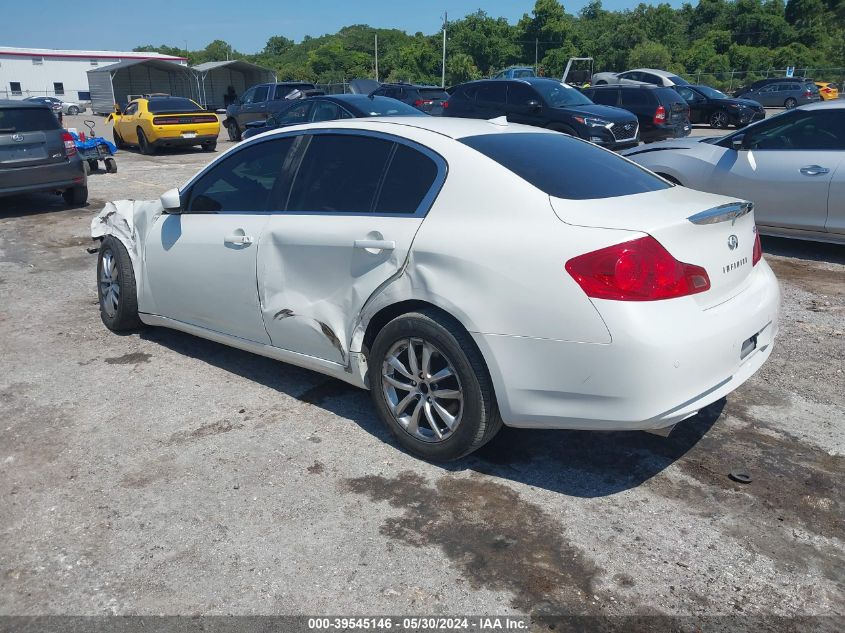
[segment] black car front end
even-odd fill
[[[606,106],[593,106],[598,112],[573,112],[570,119],[572,125],[579,137],[606,148],[614,150],[620,150],[639,145],[639,123],[637,117],[622,109]]]
[[[760,120],[764,119],[766,115],[764,107],[758,103],[748,100],[731,101],[726,104],[724,108],[729,117],[730,123],[738,127],[743,127]]]

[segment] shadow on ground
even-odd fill
[[[724,406],[724,399],[678,426],[668,439],[639,432],[546,431],[505,428],[487,445],[472,455],[457,462],[439,466],[448,472],[470,470],[578,497],[599,497],[614,494],[639,485],[662,471],[689,451],[708,431],[719,417]],[[353,421],[365,431],[384,442],[392,443],[390,435],[378,418],[366,392],[335,379],[185,334],[160,328],[143,330],[142,338],[223,369]],[[313,383],[310,387],[300,388],[303,382]]]

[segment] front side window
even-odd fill
[[[304,101],[294,105],[278,115],[272,118],[275,125],[293,125],[307,122],[312,103],[308,101]]]
[[[691,89],[686,87],[678,87],[677,90],[678,94],[686,101],[691,103],[693,102],[702,101],[703,99],[700,95]]]
[[[625,79],[635,81],[642,81],[642,73],[635,71],[630,71],[632,72],[621,73],[619,76],[620,79]]]
[[[248,104],[252,102],[255,91],[255,88],[251,88],[242,94],[241,101],[242,104]]]
[[[509,105],[525,106],[531,101],[539,101],[538,95],[527,85],[520,83],[513,83],[509,85],[507,101]]]
[[[583,105],[589,105],[593,103],[578,90],[560,82],[552,81],[541,81],[531,85],[540,93],[547,104],[552,107],[563,107]]]
[[[124,114],[127,115],[133,115],[137,112],[138,106],[137,102],[131,102],[126,108]]]
[[[393,150],[393,143],[386,140],[356,135],[343,135],[321,134],[312,137],[293,184],[287,209],[291,211],[337,213],[369,213],[373,211],[381,179]]]
[[[465,137],[461,142],[493,160],[547,194],[555,197],[575,200],[608,198],[650,192],[665,189],[671,186],[660,178],[646,170],[594,145],[563,134],[545,133],[499,133]]]
[[[340,107],[333,103],[325,101],[319,101],[314,103],[311,114],[309,118],[310,122],[317,122],[333,120],[343,118],[343,112]]]
[[[845,150],[845,110],[816,110],[814,111],[789,111],[747,131],[744,136],[743,148],[754,150]]]
[[[222,160],[203,174],[191,188],[186,212],[193,213],[237,212],[259,212],[281,209],[287,192],[281,190],[281,177],[286,158],[294,142],[291,137],[264,141],[247,146]]]
[[[268,86],[258,86],[255,91],[252,98],[252,103],[261,103],[266,101],[268,92]]]

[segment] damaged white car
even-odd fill
[[[169,327],[320,372],[371,390],[377,411],[405,448],[430,460],[456,459],[487,442],[502,426],[615,430],[665,430],[727,394],[751,376],[770,355],[777,325],[780,290],[761,253],[750,204],[675,186],[619,156],[567,135],[503,122],[427,118],[337,121],[300,126],[261,135],[224,153],[183,186],[152,202],[121,201],[109,204],[92,223],[92,236],[101,241],[97,271],[102,320],[111,330],[128,330],[143,324]]]

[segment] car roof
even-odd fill
[[[0,99],[0,108],[9,108],[13,107],[17,108],[46,109],[50,109],[42,102],[20,100],[16,100]]]
[[[556,134],[556,132],[537,127],[504,122],[503,117],[495,122],[491,120],[449,117],[422,116],[390,117],[372,117],[337,120],[293,126],[278,129],[265,134],[284,134],[292,131],[324,128],[377,131],[399,133],[401,136],[401,128],[409,128],[428,131],[457,140],[472,136],[501,133],[525,133]]]
[[[805,110],[836,110],[845,109],[845,100],[830,100],[826,101],[820,101],[800,106],[796,109]]]
[[[624,84],[606,84],[591,86],[584,89],[623,89],[627,90],[636,89],[650,89],[654,90],[661,89],[672,89],[672,86],[662,86],[646,83]]]
[[[669,77],[676,76],[678,74],[667,71],[658,69],[646,68],[636,68],[628,71],[622,71],[625,72],[632,72],[636,71],[641,72],[649,72],[649,73],[664,77]]]
[[[444,90],[446,89],[439,86],[414,84],[398,82],[399,83],[382,83],[380,87],[398,87],[420,89],[433,89]]]

